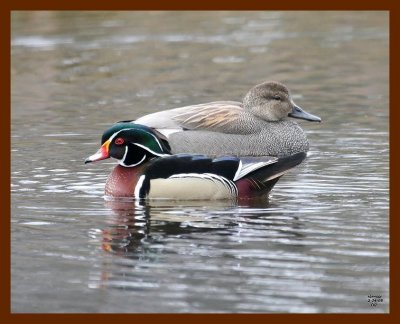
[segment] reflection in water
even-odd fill
[[[132,267],[159,268],[158,263],[167,255],[174,255],[184,260],[185,250],[198,246],[200,256],[215,257],[215,252],[208,248],[202,249],[203,237],[214,237],[215,241],[230,241],[237,245],[242,246],[242,241],[247,239],[256,240],[270,240],[279,246],[279,242],[291,241],[291,251],[308,249],[301,241],[307,236],[301,232],[305,228],[296,215],[288,216],[274,209],[270,213],[264,208],[256,208],[260,206],[260,201],[247,201],[247,205],[255,205],[244,209],[233,202],[221,201],[211,210],[203,205],[209,202],[201,201],[187,203],[181,206],[176,206],[176,202],[168,201],[137,202],[118,200],[106,201],[106,207],[111,209],[112,213],[107,219],[107,226],[100,232],[92,233],[92,237],[96,237],[100,240],[103,251],[119,257],[123,257],[126,261],[119,259],[112,259],[112,266],[108,261],[103,264],[101,274],[92,276],[90,286],[93,288],[106,287],[131,290],[144,287],[136,282],[137,277],[132,271]],[[242,257],[231,253],[228,248],[221,246],[225,258],[233,258],[238,265]],[[178,269],[175,263],[163,265],[166,271],[173,271]],[[197,265],[198,270],[209,270],[207,265]],[[187,242],[189,246],[179,246]],[[245,232],[251,230],[251,236]],[[193,267],[190,263],[184,267]],[[259,253],[254,250],[248,253]],[[168,246],[175,241],[173,246]]]
[[[107,200],[105,205],[112,210],[113,216],[109,220],[109,228],[102,231],[103,235],[103,242],[102,247],[106,251],[129,257],[136,258],[139,251],[143,254],[142,245],[155,243],[158,240],[171,235],[180,236],[187,234],[219,230],[222,228],[231,228],[239,225],[231,220],[221,224],[219,217],[221,213],[228,214],[235,216],[235,212],[230,210],[237,203],[229,201],[219,201],[213,202],[213,207],[217,210],[211,211],[207,208],[199,208],[207,205],[209,201],[193,201],[177,208],[177,202],[165,200],[154,200],[150,202],[142,201]],[[217,208],[225,208],[218,213]],[[251,210],[247,212],[251,215]],[[258,200],[253,203],[259,203]]]

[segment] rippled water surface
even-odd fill
[[[388,159],[388,13],[382,12],[209,12],[17,12],[12,15],[11,55],[12,101],[11,153],[12,229],[11,237],[12,261],[12,312],[312,312],[389,312]],[[98,148],[102,131],[114,121],[137,118],[146,113],[191,104],[224,99],[239,100],[255,84],[271,79],[286,82],[300,106],[324,119],[322,124],[299,122],[307,132],[312,147],[306,162],[278,182],[268,200],[237,204],[225,202],[162,202],[147,204],[103,201],[103,187],[114,161],[84,166],[83,160]],[[368,302],[368,295],[382,296],[376,304]]]

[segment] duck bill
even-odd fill
[[[106,141],[100,148],[96,153],[90,156],[85,160],[85,164],[102,160],[106,159],[110,157],[109,150],[109,141]]]
[[[293,105],[292,113],[291,111],[288,115],[290,117],[302,119],[309,121],[321,122],[321,118],[317,116],[311,114],[305,111],[301,108],[299,106]]]

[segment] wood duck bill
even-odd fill
[[[90,156],[85,160],[85,164],[102,160],[110,158],[110,154],[109,149],[110,142],[108,139],[100,148],[96,153]]]
[[[292,111],[288,114],[288,116],[294,118],[303,119],[309,121],[321,122],[321,118],[317,116],[311,114],[307,112],[298,106],[294,104],[293,107]]]

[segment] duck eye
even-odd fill
[[[125,142],[124,139],[119,137],[120,138],[116,138],[114,142],[115,142],[116,145],[121,145]]]
[[[274,94],[273,99],[276,100],[280,101],[281,99],[282,98],[278,95],[275,95]]]

